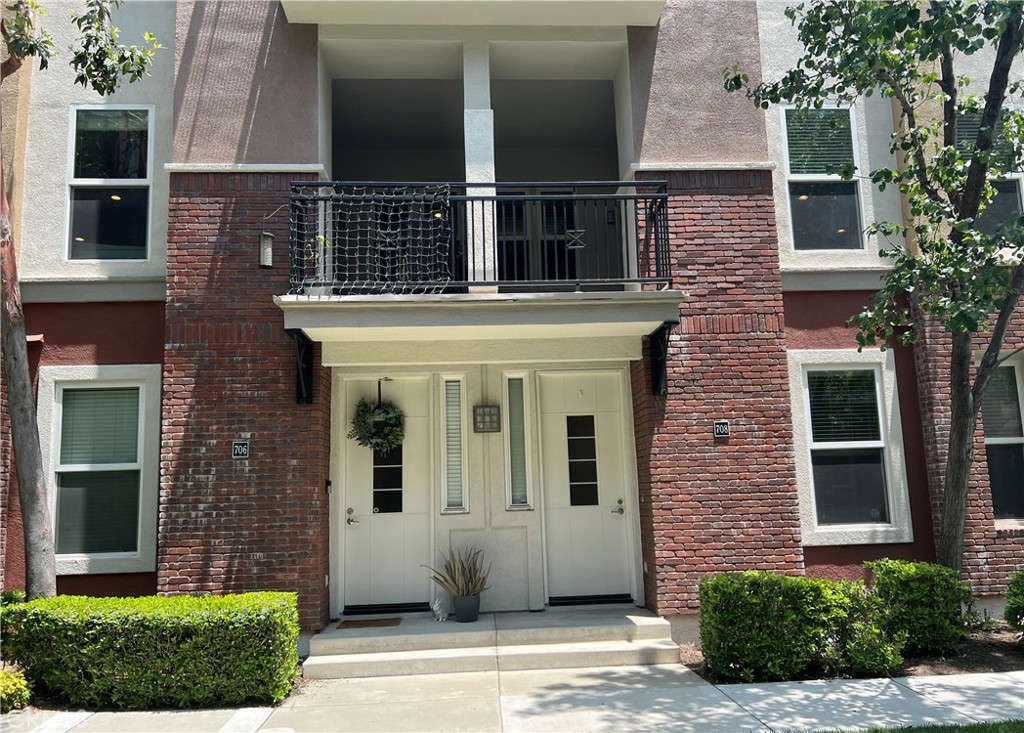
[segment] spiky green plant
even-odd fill
[[[460,597],[476,595],[489,588],[487,581],[492,568],[492,562],[484,569],[484,550],[474,547],[470,547],[464,550],[450,549],[441,570],[424,565],[430,572],[431,579],[454,597]]]

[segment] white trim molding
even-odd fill
[[[262,163],[258,164],[236,163],[169,163],[164,165],[164,169],[170,173],[317,173],[322,180],[327,180],[327,174],[324,165],[317,163],[310,164]]]
[[[751,170],[775,170],[777,167],[776,163],[769,161],[711,161],[707,162],[693,161],[676,161],[672,162],[646,162],[632,163],[629,168],[629,172],[634,174],[638,172],[706,171]]]
[[[893,352],[844,350],[790,350],[788,357],[797,481],[803,545],[808,546],[879,544],[913,542],[913,535],[894,357]],[[806,381],[808,370],[829,369],[875,369],[881,434],[884,451],[883,467],[885,472],[889,521],[885,523],[841,524],[819,525],[817,521],[811,457],[811,426]]]
[[[38,409],[41,448],[50,509],[51,522],[55,523],[57,494],[56,469],[58,464],[60,419],[59,394],[62,389],[115,387],[126,386],[138,387],[140,408],[138,460],[140,475],[140,492],[137,548],[136,552],[91,554],[56,555],[57,575],[153,572],[156,568],[157,509],[158,505],[161,364],[122,365],[43,366],[39,368]]]

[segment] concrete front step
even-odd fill
[[[424,614],[403,617],[401,624],[396,627],[344,629],[330,628],[310,639],[310,657],[327,655],[356,654],[521,645],[562,644],[603,641],[667,640],[671,638],[671,628],[668,621],[642,609],[600,609],[596,610],[557,610],[540,613],[517,613],[483,614],[477,622],[465,624],[450,622],[436,623],[431,616]]]
[[[679,648],[670,640],[657,639],[633,641],[595,641],[572,643],[498,646],[466,648],[428,649],[310,656],[303,666],[303,676],[312,679],[329,679],[478,671],[550,669],[583,667],[669,664],[679,662]]]

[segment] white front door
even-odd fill
[[[393,401],[405,414],[405,439],[401,446],[386,454],[362,447],[346,436],[359,398],[377,399],[379,383],[375,380],[346,380],[346,418],[336,439],[344,442],[344,505],[340,528],[344,536],[344,604],[346,608],[427,603],[430,597],[430,583],[423,565],[431,562],[429,530],[432,467],[430,462],[431,380],[427,377],[397,379],[381,383],[381,398]]]
[[[608,371],[577,374],[539,374],[539,406],[541,417],[542,474],[549,599],[553,602],[575,598],[625,600],[631,596],[630,564],[631,560],[628,526],[633,514],[625,441],[632,438],[625,431],[621,373]]]

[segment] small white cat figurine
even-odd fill
[[[443,601],[441,598],[437,598],[432,605],[434,615],[437,622],[441,622],[445,621],[448,615]]]

